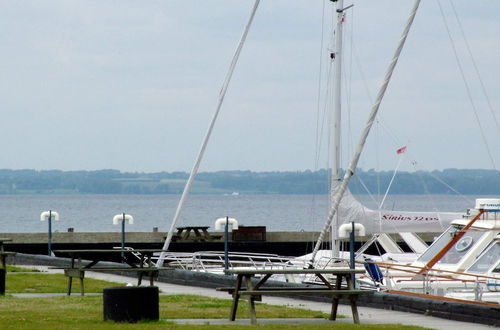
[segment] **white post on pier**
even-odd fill
[[[122,264],[124,260],[125,240],[125,223],[127,220],[129,224],[133,224],[133,218],[130,214],[120,213],[122,214],[118,214],[113,217],[113,225],[117,225],[121,222],[121,258]]]
[[[224,218],[220,218],[216,220],[215,224],[215,228],[216,230],[220,230],[222,225],[224,225],[224,267],[226,271],[229,267],[229,262],[228,253],[229,247],[228,245],[229,241],[228,228],[230,224],[232,225],[232,229],[237,231],[238,227],[238,222],[237,220],[233,218],[226,217]]]
[[[52,256],[52,249],[51,244],[52,246],[52,219],[59,221],[59,216],[58,212],[52,210],[41,212],[40,219],[42,221],[48,220],[48,256]]]

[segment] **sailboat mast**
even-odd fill
[[[390,63],[374,104],[373,105],[364,129],[361,136],[352,159],[344,174],[343,180],[335,192],[335,196],[325,225],[319,236],[312,254],[311,261],[313,263],[325,237],[326,233],[331,226],[336,215],[341,200],[346,190],[350,179],[354,174],[363,149],[372,126],[374,122],[393,73],[408,35],[413,22],[421,0],[415,0],[413,7],[400,39],[393,58]]]
[[[341,86],[342,70],[343,23],[344,21],[343,0],[337,0],[336,5],[337,19],[335,31],[335,51],[331,56],[334,62],[333,113],[331,117],[330,140],[331,169],[330,196],[330,207],[332,207],[334,192],[338,186],[341,179],[340,175],[341,141],[341,94],[342,90]],[[336,215],[331,227],[332,241],[332,257],[336,258],[339,257],[338,222],[338,218]]]

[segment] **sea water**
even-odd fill
[[[180,197],[176,195],[0,195],[0,232],[47,232],[47,223],[40,221],[40,212],[51,210],[59,212],[60,221],[53,221],[52,228],[54,232],[64,232],[71,228],[76,232],[120,232],[120,227],[112,224],[113,217],[124,212],[133,216],[134,223],[126,226],[126,231],[151,232],[156,227],[161,231],[168,231]],[[229,216],[238,220],[240,224],[248,226],[266,226],[268,231],[302,231],[322,230],[328,211],[327,195],[192,195],[188,199],[177,226],[209,226],[213,229],[216,218]],[[425,195],[393,195],[388,198],[384,205],[385,209],[424,211],[451,211],[462,212],[474,206],[475,196]],[[356,196],[365,206],[376,209],[381,197],[360,195]]]

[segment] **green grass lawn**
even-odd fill
[[[36,272],[26,273],[22,273],[18,270],[17,272],[7,273],[6,280],[6,293],[63,293],[67,292],[68,280],[63,274],[52,274]],[[115,283],[88,278],[84,279],[85,293],[102,293],[103,288],[113,286],[123,286],[123,284]],[[79,294],[80,286],[80,282],[78,279],[74,279],[72,285],[72,290],[73,294]]]
[[[15,271],[7,274],[7,295],[0,298],[0,329],[102,329],[117,328],[154,329],[158,328],[167,329],[189,328],[206,329],[246,328],[250,326],[191,325],[178,325],[172,322],[173,319],[218,319],[228,317],[231,301],[227,299],[218,299],[200,296],[188,295],[178,295],[160,296],[160,322],[144,322],[136,324],[126,324],[103,321],[103,307],[102,296],[65,296],[34,298],[22,298],[9,295],[9,293],[21,293],[25,292],[36,293],[58,292],[62,293],[66,291],[67,280],[62,274],[24,273],[22,268]],[[328,318],[326,314],[320,312],[283,306],[278,306],[256,303],[257,318]],[[418,327],[395,325],[367,325],[335,324],[323,325],[259,325],[260,328],[273,329],[325,329],[329,328],[342,329],[423,329]],[[89,278],[85,279],[86,292],[102,292],[103,287],[117,286],[117,283],[94,280]],[[248,318],[248,305],[246,301],[241,300],[237,318]]]
[[[0,328],[5,329],[93,329],[126,328],[142,329],[165,328],[201,328],[205,329],[246,328],[246,326],[177,325],[169,320],[189,318],[227,318],[231,301],[197,296],[184,295],[160,296],[160,322],[146,322],[135,324],[126,324],[103,321],[102,296],[70,296],[43,298],[18,298],[10,296],[6,296],[0,299]],[[303,317],[312,318],[324,318],[328,315],[319,312],[301,309],[269,305],[258,303],[256,307],[258,318],[299,318]],[[342,329],[386,329],[390,330],[403,329],[421,329],[423,328],[398,325],[369,325],[330,324],[326,325],[302,325],[295,327],[302,329],[325,329],[329,328]],[[242,301],[236,318],[247,318],[248,308],[246,302]],[[260,325],[259,327],[269,329],[289,329],[291,325]]]
[[[7,265],[7,272],[40,272],[39,270],[35,269],[22,267],[10,265]]]

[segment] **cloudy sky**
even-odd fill
[[[191,168],[217,102],[218,94],[233,52],[251,9],[254,0],[180,0],[158,1],[100,0],[90,1],[8,1],[0,0],[0,131],[0,168],[23,168],[71,170],[113,168],[126,171],[187,171]],[[329,62],[327,41],[331,32],[332,2],[319,0],[262,0],[237,68],[201,170],[301,170],[325,167],[327,163],[325,128],[319,144],[316,135],[323,122]],[[420,169],[467,168],[494,168],[486,147],[498,168],[500,142],[498,129],[485,98],[449,1],[440,0],[452,35],[484,134],[483,138],[455,58],[437,0],[424,0],[381,109],[381,123],[375,127],[360,167],[393,170],[398,162],[395,150],[405,144],[409,149],[400,169],[413,170],[410,160],[416,160]],[[344,101],[344,164],[349,159],[353,141],[357,140],[411,7],[412,1],[357,1],[346,17]],[[500,107],[500,5],[494,0],[465,1],[453,0],[493,109]],[[321,51],[322,29],[325,42]],[[320,152],[319,164],[314,160]]]

